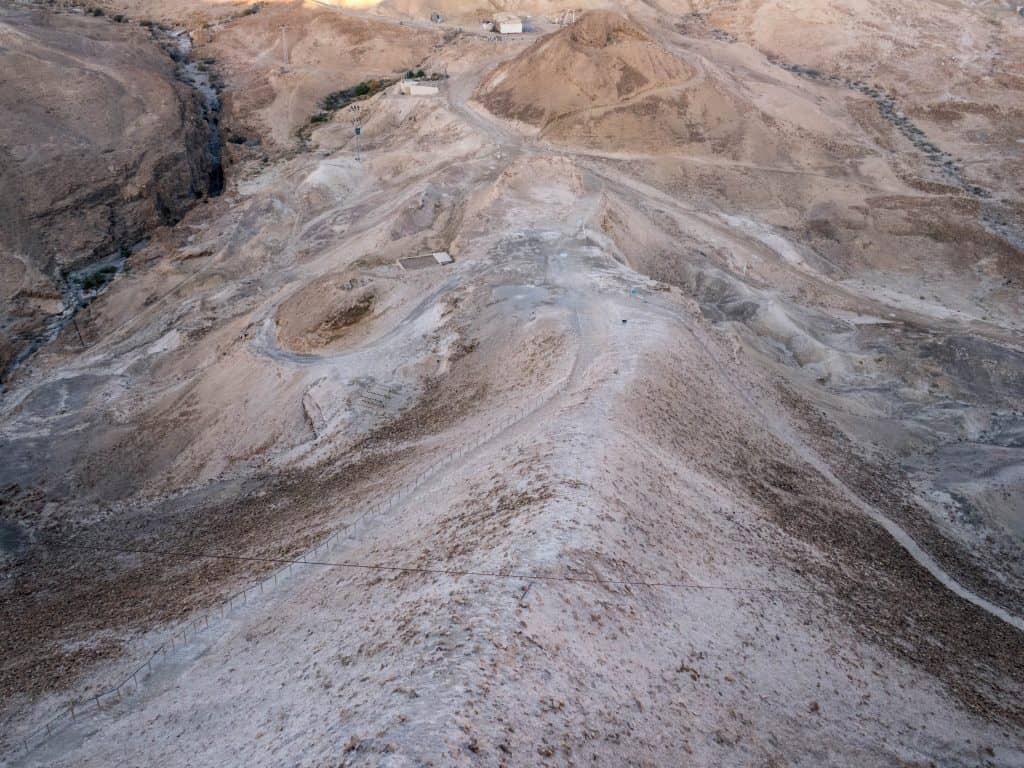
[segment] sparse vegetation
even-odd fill
[[[94,291],[99,289],[106,285],[113,277],[117,272],[117,268],[113,266],[105,266],[79,279],[79,283],[82,289],[86,291]]]
[[[380,79],[373,79],[361,82],[355,86],[329,94],[321,100],[320,111],[311,116],[307,126],[329,122],[333,113],[356,101],[368,98],[392,84],[394,80]]]

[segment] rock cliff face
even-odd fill
[[[153,41],[145,29],[90,16],[48,12],[0,3],[0,152],[0,376],[51,315],[62,309],[62,272],[106,256],[143,237],[153,227],[176,222],[197,198],[207,193],[211,164],[208,148],[208,129],[193,90],[175,79],[175,62]]]

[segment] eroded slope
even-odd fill
[[[32,341],[47,319],[65,308],[64,271],[129,247],[155,226],[174,224],[208,187],[212,162],[208,152],[207,129],[196,94],[175,79],[175,64],[145,30],[82,15],[52,14],[8,3],[0,5],[0,65],[3,71],[0,106],[4,116],[0,129],[0,268],[2,275],[3,326],[0,330],[0,371]]]

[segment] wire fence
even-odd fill
[[[176,631],[116,685],[104,691],[65,705],[52,717],[36,729],[14,740],[26,756],[58,733],[77,723],[83,717],[108,710],[141,687],[143,681],[161,664],[209,629],[212,621],[222,620],[234,611],[281,585],[298,568],[330,565],[321,559],[343,543],[356,541],[369,520],[375,516],[392,510],[411,497],[414,492],[453,463],[476,451],[510,428],[528,418],[568,389],[572,376],[572,371],[554,387],[529,401],[479,434],[475,438],[420,473],[410,482],[391,495],[367,506],[351,521],[332,533],[317,545],[269,575],[231,595],[205,614],[188,622]],[[570,335],[578,339],[578,329],[570,328]]]

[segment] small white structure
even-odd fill
[[[413,81],[402,81],[400,88],[403,95],[418,96],[433,96],[439,94],[439,89],[437,86],[429,85]]]
[[[493,23],[493,30],[503,35],[512,34],[523,34],[523,23],[520,17],[509,13],[502,13],[495,16]]]
[[[449,253],[445,251],[435,252],[431,255],[439,265],[445,265],[453,263],[453,259]]]

